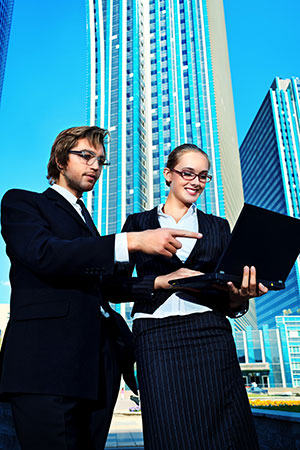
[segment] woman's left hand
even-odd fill
[[[243,276],[242,283],[240,289],[234,286],[232,282],[227,283],[228,288],[230,297],[230,308],[233,310],[237,309],[251,298],[256,297],[260,297],[268,292],[268,288],[261,283],[257,284],[256,279],[256,270],[254,266],[251,267],[245,266],[243,270]]]
[[[204,273],[186,268],[181,268],[179,269],[166,275],[161,275],[157,277],[156,278],[154,282],[154,289],[173,289],[175,288],[171,285],[169,283],[170,280],[189,277],[194,276],[201,275]],[[178,289],[177,286],[176,289]]]

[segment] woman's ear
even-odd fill
[[[166,181],[166,182],[170,183],[168,185],[171,183],[172,179],[172,173],[170,169],[166,167],[165,169],[164,167],[163,174]]]

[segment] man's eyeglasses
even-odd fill
[[[87,150],[77,150],[79,151],[73,150],[69,150],[68,153],[77,155],[81,157],[85,163],[86,164],[90,166],[94,164],[96,160],[98,163],[99,167],[105,166],[109,166],[110,162],[103,156],[99,156],[98,158],[94,152]]]
[[[185,171],[181,171],[174,169],[169,169],[172,171],[180,175],[183,179],[187,181],[191,181],[195,179],[197,176],[201,183],[206,183],[211,181],[213,176],[205,172],[201,172],[198,174],[196,174],[192,172],[184,170]]]

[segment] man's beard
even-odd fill
[[[81,197],[83,192],[84,192],[83,188],[81,187],[79,183],[71,178],[65,173],[64,175],[66,182],[67,185],[71,190],[76,192],[79,199]]]

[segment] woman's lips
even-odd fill
[[[191,195],[195,195],[199,194],[199,189],[185,188],[186,191]]]

